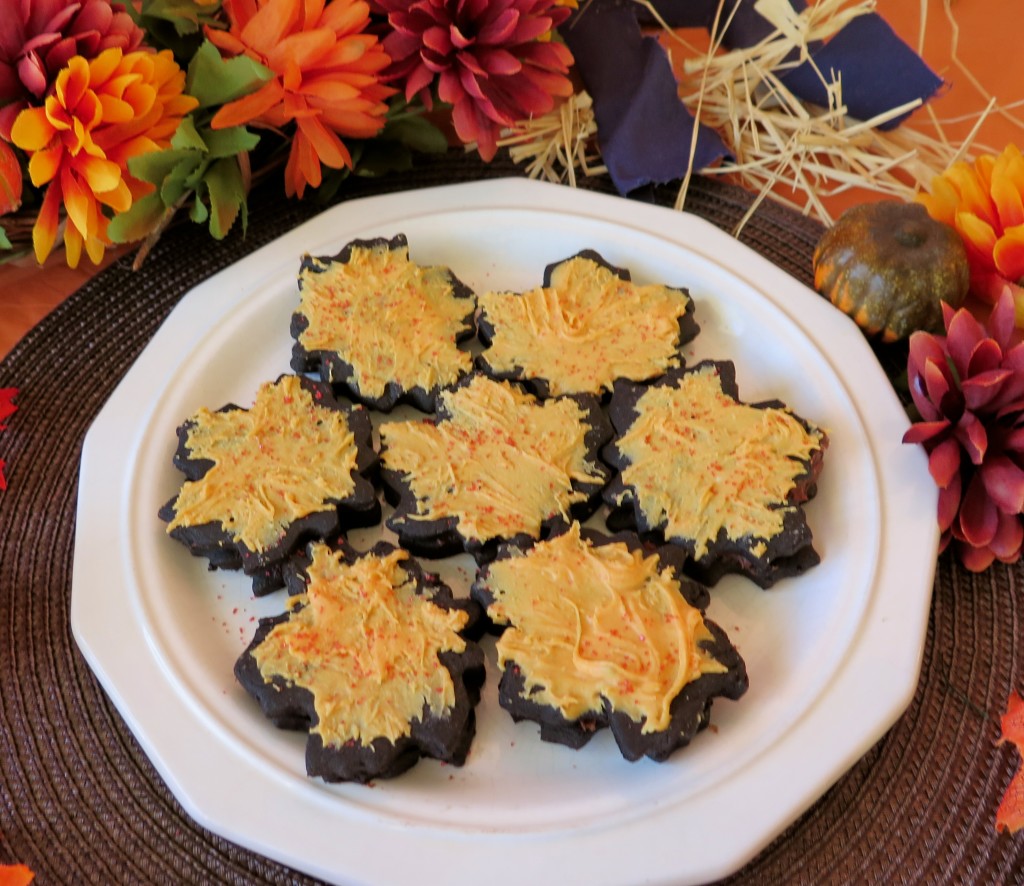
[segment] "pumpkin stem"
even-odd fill
[[[917,248],[924,244],[927,239],[927,235],[918,225],[907,225],[898,229],[895,234],[895,238],[900,245],[909,248]]]

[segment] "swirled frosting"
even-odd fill
[[[636,403],[637,417],[615,445],[629,461],[621,476],[651,525],[664,525],[665,537],[693,539],[698,560],[723,528],[730,539],[755,538],[751,551],[759,556],[767,549],[764,541],[782,532],[785,513],[794,507],[788,500],[798,477],[806,473],[812,455],[822,448],[824,435],[819,429],[808,429],[785,408],[762,408],[741,403],[723,391],[718,372],[712,364],[684,374],[675,384],[651,386]]]
[[[352,246],[347,262],[312,259],[313,267],[304,267],[300,275],[300,304],[297,310],[309,323],[297,338],[305,350],[334,352],[353,369],[351,383],[363,396],[382,397],[389,381],[408,391],[417,387],[429,391],[435,387],[453,384],[471,369],[472,357],[457,347],[456,337],[465,331],[465,317],[475,309],[471,300],[455,297],[452,276],[446,267],[422,267],[409,259],[408,247],[390,249],[384,240],[372,247]]]
[[[478,297],[483,316],[495,328],[491,344],[483,356],[497,373],[510,373],[520,367],[524,378],[544,378],[552,395],[583,392],[597,394],[610,389],[616,377],[644,381],[680,364],[680,321],[692,302],[685,290],[659,285],[639,285],[621,278],[591,258],[578,255],[553,267],[549,285],[521,293],[489,292]]]
[[[585,494],[573,488],[573,481],[593,482],[602,476],[588,455],[586,436],[591,429],[580,406],[572,399],[540,401],[509,384],[477,376],[467,385],[442,394],[444,421],[390,422],[381,426],[383,467],[400,473],[417,499],[418,508],[412,519],[434,520],[456,516],[462,537],[483,541],[524,533],[538,537],[542,522],[555,514],[567,516],[572,503],[582,500]]]
[[[469,619],[465,611],[444,609],[416,591],[417,582],[402,565],[409,555],[398,549],[385,556],[366,555],[351,563],[322,543],[313,546],[307,591],[289,600],[292,611],[287,620],[276,625],[252,653],[266,682],[276,676],[311,691],[318,720],[312,731],[319,734],[325,746],[338,746],[350,741],[368,745],[379,736],[393,741],[410,734],[412,721],[421,719],[425,710],[440,718],[455,705],[455,689],[450,673],[438,658],[440,652],[463,653],[467,645],[458,633]]]
[[[569,721],[602,709],[603,699],[635,721],[643,721],[643,734],[666,729],[671,718],[670,704],[686,685],[706,673],[723,673],[727,669],[704,650],[700,641],[712,639],[700,611],[686,602],[674,573],[661,565],[658,556],[648,556],[619,542],[596,545],[581,537],[578,524],[573,524],[566,533],[534,546],[524,554],[494,561],[488,568],[485,586],[494,599],[487,612],[497,623],[507,625],[497,644],[499,666],[513,662],[524,676],[524,694],[537,703],[554,707]]]
[[[203,407],[191,418],[186,443],[191,458],[212,460],[213,465],[202,478],[184,483],[174,504],[174,515],[166,531],[218,522],[231,537],[256,553],[271,547],[295,520],[326,509],[354,492],[358,449],[345,413],[318,405],[312,394],[301,386],[298,376],[284,376],[279,381],[261,385],[252,408],[213,412]]]

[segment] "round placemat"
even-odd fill
[[[311,879],[199,828],[174,799],[97,683],[70,635],[69,618],[78,466],[83,438],[99,409],[173,306],[192,286],[324,208],[314,202],[287,201],[270,186],[252,197],[248,231],[215,243],[201,227],[179,223],[164,235],[139,273],[125,257],[94,278],[29,333],[0,365],[0,387],[19,387],[18,409],[0,435],[0,456],[6,460],[9,489],[0,493],[0,864],[26,863],[36,872],[39,884],[71,882],[118,883],[312,883]],[[997,566],[980,575],[970,575],[945,554],[939,561],[919,686],[909,710],[871,750],[807,812],[728,883],[917,882],[1008,883],[1024,877],[1024,835],[996,834],[995,811],[1019,761],[1015,748],[998,744],[1000,715],[1022,672],[1022,567]],[[740,238],[804,283],[810,283],[810,257],[821,227],[773,203],[764,203],[744,227]],[[345,198],[522,172],[505,160],[488,165],[454,153],[418,163],[416,170],[375,180],[348,179],[339,196]],[[686,209],[732,231],[750,206],[750,194],[718,182],[696,178],[689,188]],[[631,197],[671,205],[675,188],[652,188]],[[611,192],[607,179],[591,178],[582,186]]]

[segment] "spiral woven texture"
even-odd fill
[[[201,227],[185,223],[168,230],[140,272],[132,272],[128,256],[95,277],[28,334],[0,365],[0,387],[17,386],[19,407],[0,438],[10,488],[0,494],[0,863],[28,863],[41,883],[308,883],[314,880],[202,830],[177,803],[96,681],[72,639],[69,622],[78,469],[83,437],[103,404],[174,305],[191,287],[324,208],[268,193],[254,195],[248,231],[216,244]],[[994,812],[1020,760],[1013,746],[998,743],[999,719],[1012,689],[1021,687],[1024,566],[997,566],[975,577],[946,555],[939,561],[919,686],[906,714],[842,779],[729,883],[1024,883],[1024,835],[996,834]],[[741,239],[805,284],[810,282],[811,253],[821,230],[816,224],[774,204],[764,204],[745,227]],[[506,161],[484,166],[469,157],[453,154],[419,164],[415,171],[376,180],[349,179],[339,196],[344,198],[521,173]],[[697,179],[690,186],[686,209],[729,231],[750,205],[750,194],[717,182]],[[666,187],[633,198],[671,204],[676,192]],[[587,179],[586,188],[611,191],[606,179]]]

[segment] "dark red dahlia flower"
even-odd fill
[[[127,52],[138,48],[144,35],[122,5],[101,0],[0,0],[0,133],[0,137],[9,140],[14,118],[29,103],[40,101],[53,82],[56,74],[76,54],[90,60],[106,49],[117,47]]]
[[[966,308],[955,312],[944,304],[945,337],[918,331],[911,336],[907,371],[911,394],[922,419],[905,433],[903,443],[922,443],[929,455],[929,470],[940,490],[938,514],[943,550],[952,540],[964,565],[972,571],[982,571],[995,560],[1014,562],[1021,556],[1024,529],[1024,342],[1011,347],[1014,330],[1014,300],[1008,288],[998,300],[986,325],[979,323]]]
[[[430,108],[430,88],[436,82],[438,99],[452,105],[455,132],[464,143],[476,142],[481,156],[489,161],[496,153],[496,142],[501,129],[553,109],[555,96],[569,96],[573,89],[566,75],[573,60],[568,48],[552,38],[553,29],[570,15],[571,9],[552,0],[377,0],[377,5],[386,12],[393,31],[385,39],[384,48],[393,61],[387,77],[403,86],[408,100],[419,94]]]

